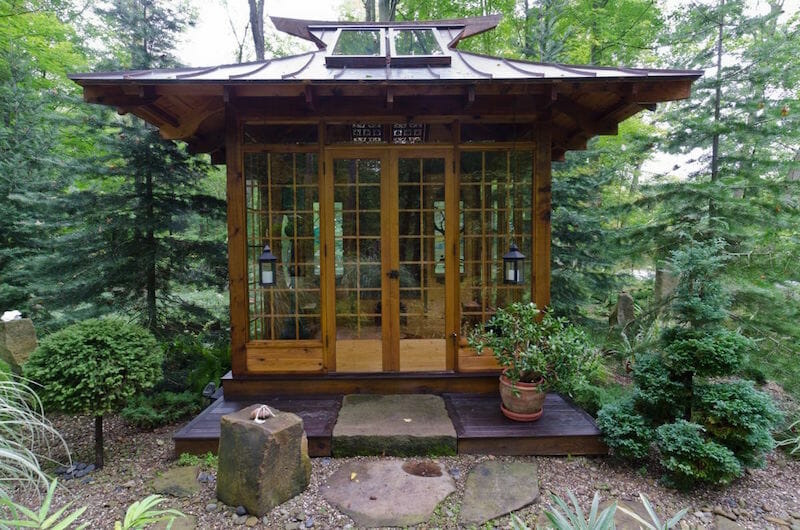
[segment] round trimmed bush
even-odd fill
[[[44,338],[25,365],[25,375],[43,386],[40,395],[45,407],[69,413],[87,413],[95,416],[96,466],[102,467],[102,415],[119,409],[138,392],[151,387],[161,379],[162,350],[151,333],[139,326],[119,319],[90,319],[65,328]]]

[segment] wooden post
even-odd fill
[[[246,348],[248,320],[248,302],[245,194],[240,137],[240,125],[235,108],[231,101],[227,101],[225,107],[225,135],[227,178],[226,194],[227,198],[228,248],[231,341],[231,364],[234,377],[246,373]]]
[[[551,229],[551,164],[552,134],[550,122],[545,122],[537,125],[535,136],[534,158],[533,165],[533,245],[532,268],[532,298],[538,308],[544,308],[550,305]]]

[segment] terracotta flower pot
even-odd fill
[[[543,411],[542,409],[546,393],[539,390],[539,386],[542,382],[542,379],[534,383],[526,383],[522,382],[512,383],[503,373],[500,377],[500,393],[502,402],[501,409],[504,415],[510,419],[517,421],[534,421],[539,419],[542,415]]]

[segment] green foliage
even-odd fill
[[[203,407],[203,399],[199,393],[187,392],[176,393],[165,391],[156,393],[141,394],[133,397],[121,411],[122,417],[128,422],[140,428],[150,429],[178,421],[198,413]]]
[[[583,331],[548,312],[540,312],[533,303],[515,303],[505,308],[501,308],[485,323],[475,328],[468,338],[469,343],[480,355],[485,348],[490,348],[498,363],[504,368],[506,376],[513,382],[534,382],[543,377],[543,386],[568,394],[585,382],[598,363],[597,353],[590,347]]]
[[[212,469],[216,469],[218,466],[218,456],[208,451],[206,454],[198,456],[190,453],[182,453],[179,457],[177,463],[180,466],[191,466],[202,465],[207,468]]]
[[[117,410],[139,391],[153,386],[161,377],[162,352],[154,337],[141,327],[118,319],[90,319],[65,328],[44,338],[25,366],[26,375],[43,386],[40,395],[45,406],[71,413],[87,413],[98,416]]]
[[[190,334],[180,334],[165,342],[164,379],[157,388],[172,392],[178,392],[189,391],[198,396],[208,383],[213,382],[219,388],[222,376],[230,370],[230,350],[227,338],[208,343],[204,341],[201,337]]]
[[[49,485],[47,493],[38,510],[33,511],[5,496],[0,497],[0,506],[6,507],[10,515],[10,519],[0,519],[0,525],[4,528],[31,528],[45,530],[65,530],[75,523],[82,514],[86,511],[87,507],[81,507],[69,514],[65,515],[72,503],[68,503],[51,514],[53,497],[57,486],[57,482],[55,478]],[[76,526],[76,530],[86,528],[88,524],[84,523]]]
[[[88,508],[84,506],[64,515],[73,503],[67,503],[55,512],[51,513],[54,494],[57,486],[57,480],[53,479],[49,484],[47,493],[36,512],[27,508],[4,495],[0,496],[0,528],[30,528],[44,530],[65,530],[72,528],[79,530],[88,527],[88,523],[78,523],[79,519]],[[151,495],[140,501],[135,502],[128,507],[124,520],[115,522],[114,530],[142,530],[152,525],[163,521],[167,522],[167,528],[171,528],[173,519],[186,516],[176,509],[158,509],[158,505],[167,500],[159,495]],[[3,508],[8,514],[8,518],[4,517]]]
[[[754,346],[753,342],[739,333],[724,328],[712,329],[700,329],[675,327],[666,330],[662,337],[665,346],[663,360],[666,367],[673,373],[686,373],[690,372],[702,376],[710,375],[729,374],[735,372],[743,363],[747,354]]]
[[[660,463],[666,471],[668,482],[680,488],[704,482],[726,484],[741,474],[744,466],[761,465],[764,456],[774,445],[770,432],[780,417],[769,396],[754,390],[751,383],[742,381],[720,382],[709,378],[728,377],[739,371],[753,342],[723,326],[729,297],[718,278],[725,258],[720,257],[723,243],[717,241],[709,244],[694,243],[672,254],[671,266],[680,274],[671,309],[672,325],[662,331],[660,351],[638,358],[634,370],[634,390],[632,400],[600,410],[598,423],[610,446],[623,457],[643,459],[653,437],[644,428],[655,428]]]
[[[573,507],[569,506],[563,499],[555,495],[551,495],[551,499],[557,507],[545,511],[545,515],[556,530],[610,530],[614,528],[614,515],[617,508],[616,501],[602,511],[598,512],[600,498],[599,493],[595,492],[589,514],[587,519],[572,491],[568,490],[567,493]]]
[[[127,510],[123,522],[115,521],[114,530],[136,530],[143,529],[160,522],[167,522],[167,528],[171,528],[173,522],[175,518],[182,518],[186,516],[183,513],[174,509],[158,509],[158,505],[167,500],[159,495],[151,495],[130,505]]]
[[[673,379],[663,363],[662,358],[658,353],[651,353],[637,358],[633,368],[633,379],[635,384],[634,397],[638,409],[656,422],[671,421],[683,413],[681,404],[685,403],[690,397],[689,392],[682,381]]]
[[[670,485],[683,489],[695,487],[699,483],[708,483],[716,485],[726,485],[742,474],[743,468],[733,452],[723,445],[706,439],[703,427],[683,420],[679,420],[674,423],[661,425],[656,431],[656,442],[661,455],[661,463],[668,473],[668,477],[664,480]]]
[[[650,520],[646,520],[634,511],[628,509],[623,505],[618,506],[620,510],[641,524],[643,530],[669,530],[677,525],[688,511],[688,507],[683,509],[666,521],[662,522],[647,496],[640,492],[639,497],[648,514]]]
[[[603,407],[597,415],[597,425],[603,433],[605,441],[617,456],[629,459],[640,460],[649,456],[651,443],[654,438],[654,432],[652,428],[641,415],[634,410],[633,399],[628,399]]]
[[[46,418],[39,398],[31,385],[10,376],[0,377],[0,496],[7,496],[16,487],[45,486],[49,481],[40,468],[43,461],[52,461],[52,452],[57,447],[70,454],[66,443],[58,432]]]
[[[769,396],[754,389],[750,383],[742,381],[703,384],[695,386],[695,403],[693,409],[693,421],[704,426],[706,431],[715,439],[730,449],[743,464],[750,466],[759,466],[764,464],[763,456],[774,448],[774,441],[771,435],[771,428],[780,421],[781,416]]]
[[[776,444],[777,446],[785,449],[791,455],[800,456],[800,418],[790,424],[778,434],[778,440]]]

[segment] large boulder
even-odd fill
[[[217,483],[217,497],[226,504],[234,506],[244,506],[250,514],[262,516],[278,505],[303,492],[309,483],[311,472],[311,463],[308,453],[308,443],[301,419],[296,415],[271,409],[276,414],[260,424],[251,419],[251,413],[259,405],[254,405],[237,412],[222,417],[219,443]]]
[[[0,321],[0,358],[11,366],[11,368],[17,372],[21,372],[21,367],[27,360],[30,355],[38,346],[36,334],[32,321],[26,318],[23,318],[4,322]]]

